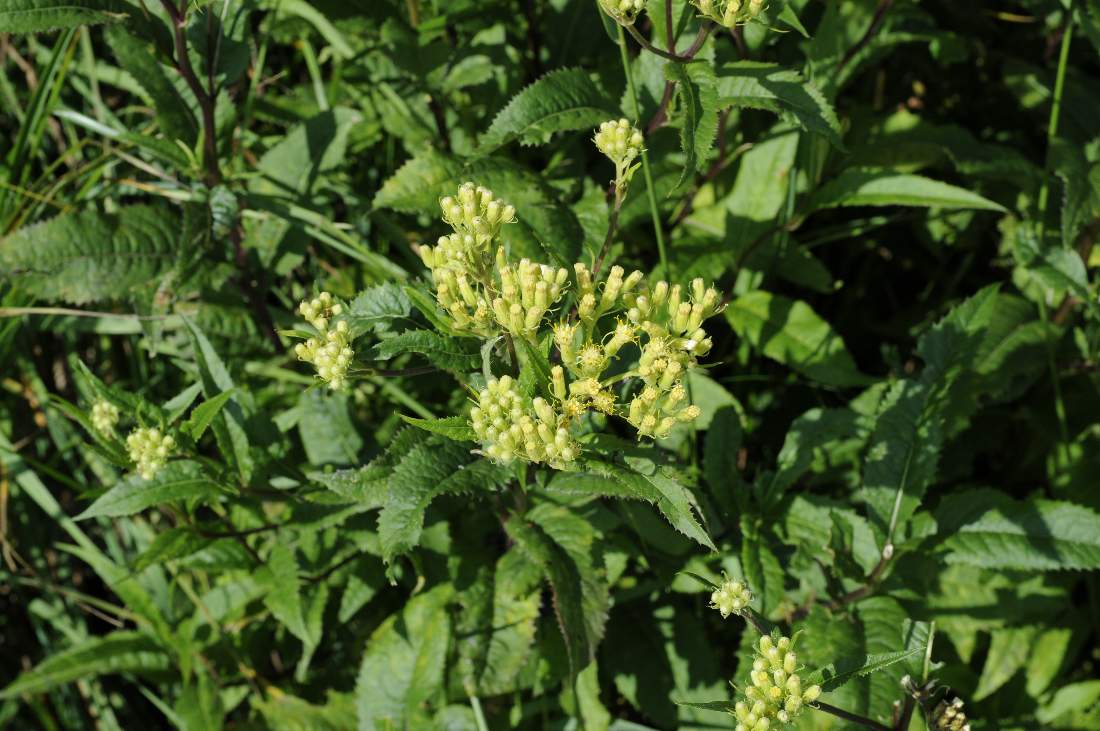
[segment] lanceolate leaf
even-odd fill
[[[198,462],[182,460],[168,462],[152,479],[147,480],[136,474],[112,488],[98,499],[77,518],[84,519],[101,516],[112,517],[131,515],[153,506],[175,501],[199,498],[212,499],[223,493],[223,488],[205,474]]]
[[[725,316],[739,336],[743,338],[766,355],[817,381],[833,386],[855,386],[867,384],[870,379],[860,373],[840,336],[807,304],[759,290],[735,299],[725,311]]]
[[[1005,211],[1002,206],[975,193],[952,185],[917,175],[901,174],[885,171],[848,170],[819,188],[811,197],[806,206],[807,212],[844,206],[902,206]]]
[[[419,429],[441,435],[456,441],[475,442],[477,438],[467,418],[459,416],[436,419],[424,419],[412,417],[402,414],[401,418],[407,423]]]
[[[481,148],[488,153],[516,139],[526,144],[541,142],[555,132],[593,128],[616,115],[615,110],[587,73],[578,69],[560,69],[547,74],[522,90],[498,114],[481,140]]]
[[[912,648],[907,650],[847,658],[831,663],[813,672],[804,680],[804,684],[815,683],[821,685],[823,691],[828,692],[836,689],[855,678],[865,676],[916,656],[922,652],[921,648]]]
[[[949,496],[936,512],[943,549],[947,562],[991,568],[1018,570],[1100,570],[1100,515],[1089,508],[1067,502],[1036,499],[1016,501],[997,491],[985,489]]]
[[[12,33],[16,34],[38,32],[98,23],[115,22],[123,19],[135,9],[120,0],[0,0],[0,33]]]
[[[169,655],[148,636],[139,632],[122,630],[102,637],[91,638],[52,655],[32,669],[23,673],[13,682],[0,692],[0,698],[6,699],[29,693],[39,693],[59,685],[100,675],[131,672],[142,674],[163,675],[172,669],[173,663]]]
[[[150,286],[173,267],[178,255],[179,222],[169,209],[137,205],[122,208],[111,214],[92,210],[80,213],[65,213],[45,222],[25,227],[0,240],[0,277],[13,280],[27,291],[44,300],[61,300],[77,304],[127,297],[138,288]]]
[[[717,88],[721,107],[744,107],[768,110],[795,120],[803,129],[824,136],[837,146],[841,146],[840,125],[835,112],[824,96],[812,83],[805,81],[797,71],[771,64],[743,61],[720,66],[717,70]]]
[[[402,353],[410,352],[423,354],[440,368],[465,373],[475,371],[481,366],[480,341],[470,338],[455,338],[440,335],[433,331],[425,330],[409,330],[392,337],[381,340],[375,347],[375,355],[380,359],[388,359]]]

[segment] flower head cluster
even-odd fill
[[[485,445],[485,454],[496,461],[507,463],[516,458],[538,463],[544,462],[555,468],[565,468],[576,459],[581,451],[566,427],[568,420],[542,398],[529,399],[521,394],[515,381],[508,376],[490,381],[478,397],[478,404],[471,412],[471,424],[478,437]]]
[[[94,428],[105,437],[109,437],[113,435],[120,418],[120,413],[118,408],[114,404],[102,399],[98,399],[93,405],[91,411],[91,421]]]
[[[617,192],[621,197],[638,165],[633,162],[643,151],[644,138],[641,132],[632,126],[626,118],[602,123],[595,135],[594,142],[599,150],[615,164],[616,170],[615,184]]]
[[[711,595],[710,607],[718,610],[724,619],[733,614],[740,615],[749,605],[752,599],[752,595],[748,587],[739,581],[725,580]]]
[[[606,14],[618,23],[625,25],[629,25],[634,23],[636,19],[646,8],[647,0],[600,0],[600,6]]]
[[[744,699],[735,703],[734,714],[738,721],[735,731],[767,731],[776,722],[785,725],[794,721],[800,713],[805,704],[814,702],[821,694],[821,687],[815,684],[803,690],[797,660],[790,638],[780,636],[777,640],[765,635],[760,638],[752,670],[750,674],[751,684],[744,689]]]
[[[176,445],[174,438],[170,435],[161,433],[160,429],[154,428],[138,428],[129,434],[126,441],[130,458],[134,462],[141,477],[147,480],[152,479],[163,466],[174,449]]]
[[[756,18],[765,8],[765,0],[690,0],[703,16],[721,25],[732,28],[737,25],[748,23]]]
[[[516,336],[535,342],[539,327],[551,306],[561,298],[568,278],[568,271],[563,268],[557,268],[523,259],[515,266],[506,263],[502,248],[498,252],[497,270],[500,278],[500,295],[492,301],[493,314],[502,328]]]
[[[300,314],[316,329],[318,334],[295,346],[295,352],[298,358],[314,365],[320,378],[328,383],[333,390],[342,389],[346,384],[346,375],[354,356],[348,324],[345,320],[339,320],[333,326],[332,318],[342,313],[342,306],[334,301],[330,293],[323,292],[311,301],[303,301],[299,307]]]
[[[971,726],[963,709],[963,700],[956,698],[950,702],[945,700],[940,702],[933,711],[932,718],[932,731],[970,731]]]

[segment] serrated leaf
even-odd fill
[[[797,71],[772,64],[744,61],[724,64],[717,69],[717,88],[721,107],[744,107],[771,111],[793,120],[803,129],[823,136],[838,147],[842,147],[840,124],[835,111],[821,92],[811,82],[805,81]]]
[[[849,409],[812,409],[796,419],[789,429],[777,459],[775,474],[769,486],[769,492],[783,492],[791,486],[808,471],[814,459],[816,451],[833,442],[854,438],[859,432],[858,415]]]
[[[804,207],[807,212],[846,206],[903,206],[982,210],[1004,212],[1003,206],[965,189],[918,175],[902,174],[885,171],[846,170],[820,187],[809,199]]]
[[[477,438],[467,418],[459,416],[448,417],[436,419],[423,419],[400,414],[402,420],[419,429],[444,436],[451,440],[469,442],[477,442]]]
[[[814,671],[804,680],[805,684],[821,684],[823,692],[830,692],[856,678],[865,676],[917,656],[921,651],[918,647],[907,650],[846,658],[829,664]]]
[[[361,114],[353,109],[338,108],[321,112],[293,129],[262,156],[257,167],[258,175],[250,182],[250,191],[260,195],[294,198],[310,194],[321,178],[321,174],[344,164],[348,135],[351,129],[361,118]]]
[[[990,568],[1033,571],[1048,570],[1100,570],[1100,514],[1087,507],[1067,502],[1036,499],[1017,501],[996,490],[986,489],[959,493],[946,498],[936,512],[946,562]]]
[[[357,334],[369,332],[380,333],[389,331],[395,321],[405,320],[409,317],[413,305],[403,286],[390,282],[385,282],[362,291],[349,305],[343,318],[349,322],[349,327]]]
[[[747,583],[756,596],[759,603],[761,615],[767,619],[778,606],[784,595],[784,572],[775,554],[762,539],[756,530],[752,529],[747,518],[742,518],[741,566]]]
[[[298,403],[299,420],[298,429],[309,462],[314,465],[332,465],[345,466],[357,463],[359,453],[363,446],[363,439],[352,420],[347,395],[317,389],[301,391]]]
[[[308,641],[309,635],[303,611],[298,563],[293,548],[281,543],[276,543],[272,549],[263,568],[257,575],[257,580],[266,590],[264,604],[278,621],[292,634],[304,643]]]
[[[712,550],[718,550],[694,513],[695,499],[687,489],[661,469],[655,468],[647,474],[627,467],[596,461],[589,461],[585,463],[589,473],[562,473],[556,476],[551,484],[561,489],[568,489],[626,499],[642,500],[654,505],[675,529],[687,537]]]
[[[94,517],[118,517],[132,515],[150,507],[179,500],[212,499],[224,493],[223,489],[213,480],[207,476],[199,463],[189,460],[169,461],[150,481],[135,474],[107,491],[82,513],[76,519],[85,520]]]
[[[450,618],[445,608],[454,593],[450,585],[443,585],[409,600],[404,609],[390,617],[375,630],[368,641],[359,672],[356,688],[356,703],[360,731],[374,731],[381,728],[405,728],[414,726],[407,720],[415,715],[421,705],[438,692],[442,684],[446,655],[451,633]]]
[[[106,674],[127,673],[163,674],[169,672],[174,665],[169,655],[148,636],[138,632],[122,630],[100,637],[91,638],[53,654],[30,670],[24,672],[0,692],[0,700],[30,693],[39,693],[59,685]]]
[[[145,205],[123,207],[113,214],[94,211],[63,214],[44,222],[25,227],[0,240],[0,276],[14,281],[27,291],[44,300],[59,300],[79,304],[124,297],[158,279],[172,268],[176,261],[179,232],[178,218],[169,210]]]
[[[833,386],[853,386],[866,385],[871,380],[860,372],[840,336],[809,305],[758,289],[736,299],[725,309],[725,316],[737,334],[765,355],[786,365],[814,380]]]
[[[0,0],[0,33],[22,34],[76,27],[82,25],[116,22],[122,20],[133,8],[118,0]]]
[[[462,373],[477,371],[481,367],[480,341],[473,338],[457,338],[445,336],[429,330],[409,330],[392,337],[383,339],[376,344],[374,351],[376,357],[380,359],[390,359],[400,354],[409,352],[422,354],[435,364],[441,368]]]
[[[707,61],[694,61],[686,64],[672,63],[665,65],[666,78],[677,83],[681,102],[680,139],[682,149],[685,155],[685,165],[679,181],[675,187],[680,188],[696,171],[701,169],[715,141],[718,128],[719,101],[716,80],[712,64]]]
[[[513,516],[505,524],[506,531],[519,548],[533,561],[540,566],[551,586],[554,598],[555,611],[562,634],[565,640],[571,671],[577,673],[591,662],[599,637],[595,635],[589,622],[584,600],[585,595],[584,578],[580,569],[566,550],[549,536],[543,528],[518,516]]]
[[[204,537],[189,528],[183,527],[177,527],[160,532],[149,546],[137,558],[133,563],[134,572],[139,573],[149,566],[163,563],[193,554],[209,543],[210,539]]]
[[[556,132],[593,128],[617,115],[615,109],[586,72],[579,69],[559,69],[550,72],[523,89],[499,112],[480,142],[480,151],[490,152],[516,139],[525,144],[538,144]]]

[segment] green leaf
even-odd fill
[[[36,694],[56,686],[105,674],[132,673],[159,675],[169,672],[173,667],[172,659],[149,636],[133,631],[117,631],[106,636],[87,639],[71,647],[54,653],[30,670],[24,672],[0,693],[0,699],[12,698],[24,694]]]
[[[272,549],[266,563],[257,575],[257,582],[266,589],[264,603],[274,616],[290,633],[303,642],[307,642],[309,633],[303,612],[299,568],[294,549],[282,543],[276,543]]]
[[[135,560],[132,567],[135,573],[139,573],[149,566],[162,564],[169,561],[185,557],[197,552],[212,541],[202,536],[190,528],[182,527],[177,527],[158,533],[152,543]]]
[[[569,552],[549,536],[542,526],[514,515],[505,524],[505,530],[523,553],[541,568],[550,584],[553,594],[555,611],[565,643],[571,671],[577,673],[589,664],[593,658],[599,636],[590,620],[590,616],[585,604],[585,576]]]
[[[693,511],[698,509],[693,494],[662,469],[651,465],[622,466],[596,461],[588,461],[585,466],[590,473],[561,473],[555,476],[551,484],[554,488],[625,499],[642,500],[654,505],[675,529],[687,537],[712,550],[718,550]]]
[[[155,46],[153,37],[143,37],[142,28],[117,25],[107,29],[105,39],[124,70],[131,75],[145,93],[155,112],[158,125],[165,135],[174,140],[181,140],[188,146],[194,146],[198,138],[200,128],[192,107],[194,96],[188,101],[174,81],[179,76],[161,64],[155,52]],[[176,155],[181,151],[173,144]]]
[[[676,187],[678,188],[691,178],[697,170],[701,170],[715,141],[718,129],[719,102],[715,76],[712,64],[707,61],[694,61],[686,64],[672,63],[665,65],[666,78],[677,83],[681,102],[682,115],[680,135],[681,147],[685,155],[685,166]]]
[[[387,481],[388,489],[378,520],[378,534],[384,560],[388,563],[395,557],[409,551],[418,544],[423,524],[425,510],[433,499],[447,492],[455,492],[476,487],[476,481],[455,478],[460,469],[470,458],[468,447],[456,442],[426,437],[399,460]]]
[[[233,389],[221,393],[214,397],[203,402],[193,410],[188,420],[182,425],[182,429],[191,435],[192,439],[199,440],[216,416],[234,394]],[[201,387],[200,383],[195,386]]]
[[[907,650],[846,658],[817,669],[804,680],[805,684],[821,684],[823,692],[830,692],[842,686],[853,679],[871,674],[903,661],[913,658],[922,653],[921,648],[912,648]]]
[[[357,463],[359,453],[363,446],[363,439],[351,418],[348,398],[345,394],[318,389],[310,389],[301,392],[298,402],[299,421],[298,428],[309,462],[314,465],[351,465]]]
[[[321,112],[293,129],[263,155],[258,164],[258,174],[250,184],[250,192],[257,194],[291,199],[310,194],[323,178],[323,174],[345,164],[348,135],[351,129],[361,118],[360,113],[352,109],[339,108]]]
[[[477,442],[477,438],[467,418],[458,416],[435,419],[422,419],[400,414],[402,420],[413,426],[423,430],[444,436],[451,440],[469,442]]]
[[[390,359],[402,353],[410,352],[423,354],[436,365],[443,369],[464,373],[476,371],[481,367],[480,341],[473,338],[457,338],[445,336],[429,330],[409,330],[382,340],[375,345],[374,354],[378,359]]]
[[[777,557],[754,528],[747,517],[743,517],[741,526],[743,537],[741,545],[741,565],[747,583],[758,599],[761,615],[767,618],[776,610],[784,595],[784,572]]]
[[[865,385],[871,380],[860,372],[839,335],[804,302],[788,299],[758,289],[734,300],[725,311],[726,318],[737,333],[763,354],[788,366],[812,379],[828,385],[843,387]]]
[[[811,195],[804,208],[807,213],[841,206],[902,206],[1002,211],[1006,210],[1001,205],[970,191],[922,176],[881,171],[847,170],[823,185]]]
[[[794,121],[803,129],[822,136],[838,147],[842,147],[840,124],[835,111],[815,85],[803,79],[797,71],[772,64],[744,61],[725,64],[717,68],[717,89],[721,108],[738,107],[761,109],[774,112]]]
[[[996,490],[984,489],[964,492],[947,497],[936,511],[942,550],[948,563],[1002,569],[1033,571],[1052,570],[1100,570],[1100,514],[1089,508],[1067,502],[1036,499],[1017,501]]]
[[[369,638],[360,668],[356,688],[356,703],[360,730],[415,728],[417,715],[422,705],[435,695],[442,686],[446,657],[451,634],[451,623],[446,607],[454,592],[448,583],[410,599],[402,610],[389,618],[378,627]]]
[[[41,300],[61,300],[76,304],[121,298],[140,288],[150,288],[176,263],[180,225],[177,217],[169,209],[135,204],[111,213],[92,211],[62,214],[52,219],[22,228],[0,240],[0,279],[10,279]]]
[[[769,492],[782,492],[789,488],[808,471],[818,451],[831,443],[852,438],[859,432],[858,415],[849,409],[812,409],[796,419],[789,429],[777,459],[776,471],[769,487]]]
[[[1003,686],[1024,667],[1031,654],[1031,647],[1037,633],[1037,627],[1026,626],[994,629],[991,633],[990,647],[977,686],[972,697],[976,702],[991,695]]]
[[[224,493],[223,488],[205,474],[199,463],[187,460],[169,461],[150,481],[135,474],[113,487],[101,496],[76,519],[83,520],[95,517],[118,517],[132,515],[151,507],[175,501],[196,499],[211,500]]]
[[[390,282],[385,282],[362,291],[350,304],[343,318],[349,322],[349,326],[356,335],[370,332],[381,333],[390,331],[395,322],[408,319],[413,305],[408,295],[401,285]]]
[[[536,144],[546,141],[555,132],[594,128],[618,114],[605,95],[592,80],[588,73],[579,69],[558,69],[548,73],[519,92],[497,115],[480,142],[480,151],[490,152],[518,138],[523,144]]]
[[[0,33],[30,33],[69,28],[87,24],[115,22],[122,20],[134,9],[119,0],[0,0]]]
[[[214,416],[212,427],[221,454],[238,473],[242,483],[248,483],[254,467],[248,436],[248,420],[240,402],[242,395],[239,391],[234,391],[235,385],[226,367],[205,335],[194,322],[184,317],[184,323],[187,329],[196,361],[205,399],[211,399],[224,392],[234,392],[229,402]]]

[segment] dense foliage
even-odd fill
[[[902,0],[0,0],[0,725],[21,729],[709,729],[1100,729],[1097,634],[1100,629],[1100,310],[1093,271],[1100,257],[1100,1],[1048,0],[983,3]]]

